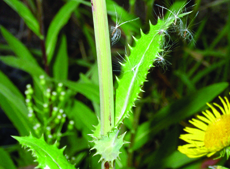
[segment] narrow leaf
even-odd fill
[[[23,100],[24,100],[24,98],[20,91],[18,89],[10,80],[4,73],[0,71],[0,75],[1,83],[4,87],[5,86],[13,93],[18,97]]]
[[[17,0],[4,0],[7,4],[17,12],[20,16],[21,17],[22,17],[28,27],[41,39],[43,39],[43,37],[40,32],[39,24],[38,22],[32,13],[21,1]]]
[[[57,39],[59,32],[63,26],[67,23],[71,15],[71,14],[76,7],[78,3],[77,1],[70,1],[66,3],[58,12],[51,23],[48,29],[46,40],[46,53],[48,58],[48,62],[50,62],[53,56],[53,53],[56,45]]]
[[[201,79],[205,76],[206,76],[213,71],[221,67],[225,64],[226,64],[226,60],[222,60],[224,61],[221,61],[217,63],[215,63],[211,65],[203,70],[198,71],[198,73],[193,77],[192,82],[194,84],[196,84]]]
[[[34,58],[27,48],[25,47],[23,43],[22,43],[16,38],[8,31],[2,26],[0,26],[1,32],[4,37],[9,45],[9,46],[13,51],[19,58],[27,60],[31,62],[36,65],[38,65],[37,61]]]
[[[2,84],[0,84],[0,101],[1,99],[0,105],[1,107],[17,129],[21,135],[27,135],[31,132],[33,133],[32,125],[30,123],[28,119],[28,111],[22,99],[21,99],[16,95],[10,91],[7,87]]]
[[[75,121],[75,125],[79,130],[86,129],[87,129],[88,133],[86,134],[89,134],[93,128],[94,130],[93,125],[95,125],[99,122],[98,121],[96,116],[91,109],[81,102],[75,100],[74,103],[74,105],[70,112],[68,114],[69,117]]]
[[[0,148],[0,168],[3,169],[1,168],[6,169],[16,169],[16,167],[11,159],[9,154],[5,151],[4,150],[3,148]]]
[[[53,70],[54,78],[55,78],[59,80],[66,80],[68,76],[68,59],[67,46],[66,37],[63,35],[61,39],[61,43],[59,48],[58,53],[55,59],[54,65],[53,66]]]
[[[190,158],[186,156],[187,155],[181,153],[177,150],[173,152],[170,156],[165,159],[165,166],[169,167],[169,168],[173,167],[171,168],[177,168],[181,167],[186,164],[190,163],[198,159],[193,158]]]
[[[82,94],[93,102],[99,103],[100,102],[99,95],[99,86],[91,83],[81,83],[69,81],[60,81],[64,84],[71,89]]]
[[[13,56],[0,56],[0,60],[6,64],[13,67],[17,68],[26,72],[32,76],[40,77],[38,76],[42,75],[45,75],[45,73],[40,67],[35,65],[29,61],[25,59],[19,58],[17,58]]]

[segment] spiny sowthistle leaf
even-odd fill
[[[171,15],[167,19],[163,20],[158,19],[157,25],[152,25],[150,22],[150,29],[148,34],[144,34],[141,29],[141,37],[138,39],[134,38],[135,44],[137,44],[133,47],[129,46],[130,51],[130,55],[123,58],[124,62],[125,63],[121,63],[122,69],[121,77],[117,78],[118,87],[116,91],[115,116],[115,127],[116,127],[123,122],[124,118],[126,118],[134,105],[134,103],[138,98],[139,93],[142,91],[142,87],[148,73],[148,70],[152,67],[154,62],[163,58],[161,53],[164,53],[165,48],[167,48],[168,44],[165,40],[165,36],[169,36],[167,30],[172,24],[176,25],[176,20],[178,20],[178,17],[183,17],[191,12],[176,15]]]
[[[63,154],[63,152],[65,148],[59,149],[58,149],[56,144],[50,145],[49,145],[45,142],[44,137],[42,137],[39,139],[31,135],[27,137],[20,137],[12,136],[24,147],[28,147],[30,151],[31,150],[34,157],[36,157],[36,161],[40,164],[36,167],[38,168],[45,169],[75,169],[75,167],[67,161],[66,157]]]

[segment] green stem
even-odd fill
[[[129,149],[128,154],[128,167],[132,168],[133,166],[133,161],[134,151],[132,150],[134,143],[137,130],[139,122],[139,120],[141,112],[142,105],[138,105],[140,106],[136,107],[134,114],[134,118],[133,123],[131,134]],[[140,96],[141,98],[143,94],[141,92]]]
[[[106,4],[105,0],[91,0],[92,9],[94,24],[94,29],[96,44],[97,57],[98,67],[99,80],[100,96],[100,111],[101,131],[101,135],[106,135],[114,126],[114,106],[113,85],[112,72],[111,53],[110,40],[107,15]],[[103,160],[101,166],[102,169],[104,169],[104,163],[107,162]]]
[[[38,14],[38,18],[40,27],[40,31],[41,35],[45,36],[44,35],[43,18],[43,13],[42,0],[37,0],[37,4],[38,10],[37,9]],[[45,46],[45,42],[44,38],[42,39],[40,39],[41,50],[42,52],[42,57],[43,59],[45,72],[46,72],[48,76],[49,74],[49,67],[48,65],[46,51]]]
[[[98,69],[99,78],[100,96],[100,110],[101,130],[101,134],[104,135],[108,133],[114,125],[114,105],[113,84],[112,73],[111,52],[109,34],[108,22],[107,15],[106,4],[105,0],[91,0],[94,24],[94,29],[96,44],[97,55]]]
[[[129,0],[129,5],[130,11],[128,11],[132,14],[134,14],[135,10],[135,4],[136,0]]]
[[[98,68],[99,79],[100,97],[100,111],[101,131],[101,135],[106,135],[114,126],[114,103],[113,86],[112,71],[111,52],[108,23],[107,15],[106,4],[105,0],[91,0],[92,9],[94,24],[94,29],[96,45]],[[105,168],[103,164],[106,162],[104,161],[103,160],[101,167],[103,169]]]

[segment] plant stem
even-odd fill
[[[136,0],[129,0],[129,6],[130,10],[129,13],[134,14],[135,10],[135,4]]]
[[[48,65],[46,51],[45,46],[45,42],[44,38],[42,39],[40,39],[41,48],[43,61],[44,63],[44,67],[45,71],[47,74],[48,76],[49,74],[49,67]],[[38,16],[40,28],[40,32],[44,37],[43,21],[43,11],[42,4],[42,0],[37,0],[36,3],[37,1],[38,12]]]
[[[230,40],[230,35],[228,32],[227,36],[228,42],[227,55],[226,56],[229,56],[230,52],[230,46],[229,48]],[[230,66],[229,65],[230,61],[229,57],[226,57],[229,59],[226,59],[226,62],[228,62],[225,67],[224,71],[228,70],[226,71],[228,71]],[[230,25],[230,20],[229,15],[230,17],[230,12],[229,10],[228,16],[228,20],[227,25],[229,31]],[[224,75],[224,81],[226,78],[227,80],[229,76],[227,72],[225,72]],[[228,9],[230,9],[230,5],[228,2]]]
[[[100,97],[100,111],[101,131],[101,135],[106,135],[114,126],[114,106],[113,83],[112,72],[111,53],[110,40],[107,15],[106,4],[105,0],[91,0],[92,9],[94,24],[94,29],[96,45],[98,68],[99,79]],[[102,169],[104,169],[104,163],[107,162],[103,160],[101,166]]]
[[[98,70],[99,77],[100,97],[100,107],[101,133],[102,135],[106,135],[111,129],[114,125],[114,104],[113,85],[112,72],[111,53],[109,35],[108,21],[107,16],[106,4],[105,0],[91,0],[92,9],[94,24],[94,29],[96,45],[97,54]]]
[[[128,167],[131,167],[129,168],[133,167],[133,159],[134,151],[132,150],[134,143],[137,130],[139,122],[140,115],[141,113],[141,109],[142,105],[139,105],[139,106],[135,108],[134,117],[132,129],[131,134],[129,149],[128,154]],[[140,96],[141,94],[141,98],[143,94],[141,92]]]

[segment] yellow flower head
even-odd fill
[[[197,116],[198,119],[193,119],[189,121],[192,124],[197,128],[186,127],[184,130],[188,133],[186,134],[181,134],[179,138],[185,141],[189,143],[178,147],[179,151],[184,154],[191,158],[195,158],[207,155],[209,157],[217,152],[221,151],[221,157],[226,153],[228,158],[230,154],[230,150],[228,148],[230,145],[230,105],[229,101],[226,97],[223,99],[219,97],[223,105],[223,107],[215,103],[213,105],[207,104],[211,109],[212,111],[207,110],[203,112],[203,116]],[[214,106],[218,107],[221,111],[219,112]]]

